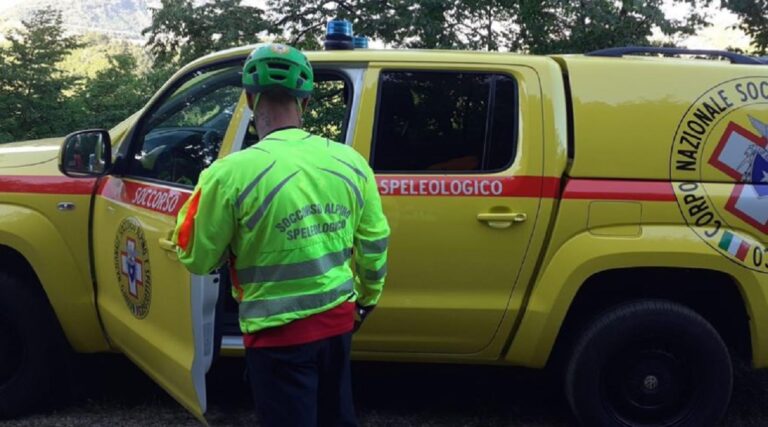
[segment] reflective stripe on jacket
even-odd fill
[[[194,274],[207,274],[229,257],[232,270],[233,296],[238,300],[241,330],[245,333],[282,325],[332,308],[348,300],[367,306],[378,303],[386,275],[387,244],[389,228],[383,212],[374,174],[364,158],[350,147],[297,129],[286,129],[271,133],[258,144],[219,160],[202,173],[194,193],[180,212],[174,236],[180,261]],[[351,264],[353,255],[357,273],[353,275]]]

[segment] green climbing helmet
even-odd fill
[[[274,43],[268,43],[257,46],[246,59],[242,76],[242,82],[245,90],[250,93],[257,94],[276,89],[284,89],[297,98],[306,98],[311,95],[314,83],[313,70],[306,56],[299,50],[290,46]]]

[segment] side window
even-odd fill
[[[348,78],[338,71],[322,70],[315,70],[315,84],[313,96],[303,117],[303,129],[311,133],[334,141],[343,143],[346,137],[348,117],[353,95],[353,88]],[[258,141],[255,129],[250,125],[243,144],[243,148],[252,145]]]
[[[223,68],[202,70],[192,74],[168,97],[160,103],[144,121],[136,136],[138,141],[129,166],[129,175],[149,178],[176,184],[191,186],[195,185],[201,172],[216,159],[224,136],[242,91],[240,74],[241,70],[240,65]]]
[[[371,163],[376,172],[489,172],[501,170],[512,164],[516,152],[518,111],[516,80],[504,74],[456,72],[382,71],[379,84],[379,96]]]

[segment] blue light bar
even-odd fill
[[[353,34],[352,27],[352,23],[346,20],[332,20],[327,23],[327,29],[326,38],[332,40],[352,40]]]
[[[353,41],[352,22],[345,20],[332,20],[327,23],[327,29],[326,38],[324,42],[324,46],[326,50],[350,50],[354,48]]]
[[[368,38],[364,36],[355,36],[353,40],[353,44],[355,49],[367,49],[368,47]]]

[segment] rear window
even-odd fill
[[[379,84],[379,97],[371,162],[375,172],[439,173],[492,172],[505,169],[512,164],[516,152],[518,118],[516,81],[510,76],[492,73],[399,71],[382,71]]]

